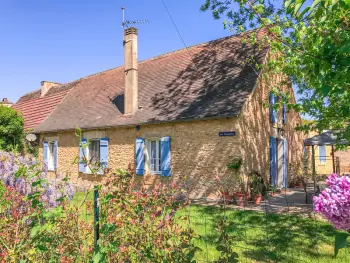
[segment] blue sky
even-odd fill
[[[131,1],[111,0],[62,0],[58,1],[50,0],[0,0],[0,98],[6,97],[14,102],[25,93],[38,89],[42,80],[66,83],[88,75],[118,66],[123,64],[123,56],[121,18],[121,7],[126,6],[126,20],[138,20],[147,19],[151,23],[137,26],[139,30],[139,59],[141,60],[184,47],[163,5],[161,0],[135,0]],[[231,34],[223,29],[222,22],[213,20],[210,12],[202,13],[199,9],[204,0],[165,0],[170,11],[187,45],[191,45],[208,41]]]

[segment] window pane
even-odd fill
[[[151,160],[150,164],[151,168],[150,166],[151,171],[156,171],[156,141],[151,141],[150,148],[150,162]]]
[[[100,160],[100,142],[96,140],[92,141],[90,141],[89,148],[89,156],[90,160],[92,158],[95,162]]]
[[[53,159],[54,153],[54,142],[50,142],[49,145],[49,156],[48,165],[48,169],[52,170],[54,167],[54,157]]]

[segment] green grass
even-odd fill
[[[300,262],[321,263],[331,262],[333,263],[350,262],[350,248],[341,250],[337,258],[333,258],[333,244],[336,231],[330,224],[310,218],[304,218],[294,215],[281,215],[269,213],[267,214],[259,212],[239,210],[232,208],[225,210],[225,215],[230,223],[228,230],[230,236],[234,242],[234,249],[239,255],[240,262],[252,263],[255,262],[279,262],[296,263]],[[224,212],[221,208],[217,207],[193,205],[190,210],[191,227],[197,236],[193,241],[195,245],[203,250],[197,253],[196,258],[197,262],[210,262],[218,258],[219,254],[216,250],[216,241],[218,234],[216,227],[218,220],[224,216]],[[93,221],[93,216],[86,208],[85,203],[81,208],[80,218],[83,220]],[[72,201],[72,205],[79,205],[84,197],[86,193],[76,193]],[[178,212],[177,217],[188,214],[187,208]],[[187,228],[186,220],[176,219],[178,223]],[[93,201],[93,195],[92,190],[86,200]]]
[[[350,248],[341,251],[337,258],[333,258],[333,247],[334,237],[336,232],[330,224],[312,219],[289,215],[266,214],[254,211],[248,211],[231,209],[226,210],[225,214],[230,224],[228,231],[234,242],[234,250],[239,254],[240,262],[308,262],[322,263],[331,262],[350,262]],[[201,237],[194,239],[194,244],[203,250],[195,255],[197,260],[206,262],[207,258],[210,262],[218,257],[220,253],[215,250],[218,233],[215,228],[218,220],[224,216],[223,210],[217,207],[197,206],[192,206],[190,210],[191,228]],[[182,210],[179,215],[186,215],[189,211]],[[185,222],[179,220],[178,222],[185,226]]]
[[[74,207],[79,207],[79,219],[82,220],[93,222],[93,214],[87,207],[87,202],[89,201],[93,203],[93,191],[91,191],[87,193],[87,196],[84,203],[82,205],[82,201],[84,200],[86,193],[87,192],[76,192],[74,195],[73,199],[71,200],[70,205]]]

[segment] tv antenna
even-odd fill
[[[142,24],[149,23],[149,20],[136,20],[132,21],[128,20],[125,20],[125,9],[127,8],[123,7],[121,8],[122,10],[122,28],[124,31],[125,27],[128,28],[130,24],[131,25],[138,24]]]

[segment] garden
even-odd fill
[[[132,173],[121,170],[115,171],[106,184],[95,191],[75,192],[68,178],[53,181],[47,178],[45,169],[41,169],[39,163],[34,159],[2,151],[0,155],[0,220],[0,262],[349,262],[349,248],[345,248],[348,234],[345,230],[349,230],[349,214],[348,203],[350,180],[347,176],[340,177],[333,175],[328,178],[329,187],[315,199],[315,210],[325,216],[323,220],[320,216],[306,217],[285,213],[276,214],[268,211],[255,211],[223,202],[218,205],[195,205],[189,200],[178,201],[175,195],[183,190],[174,184],[170,189],[160,185],[150,192],[134,190]],[[94,210],[94,194],[99,193],[99,201],[98,205],[99,217],[96,222],[96,206]],[[335,247],[338,254],[334,258]],[[334,239],[338,240],[338,244],[334,244]],[[326,218],[332,223],[327,223]]]

